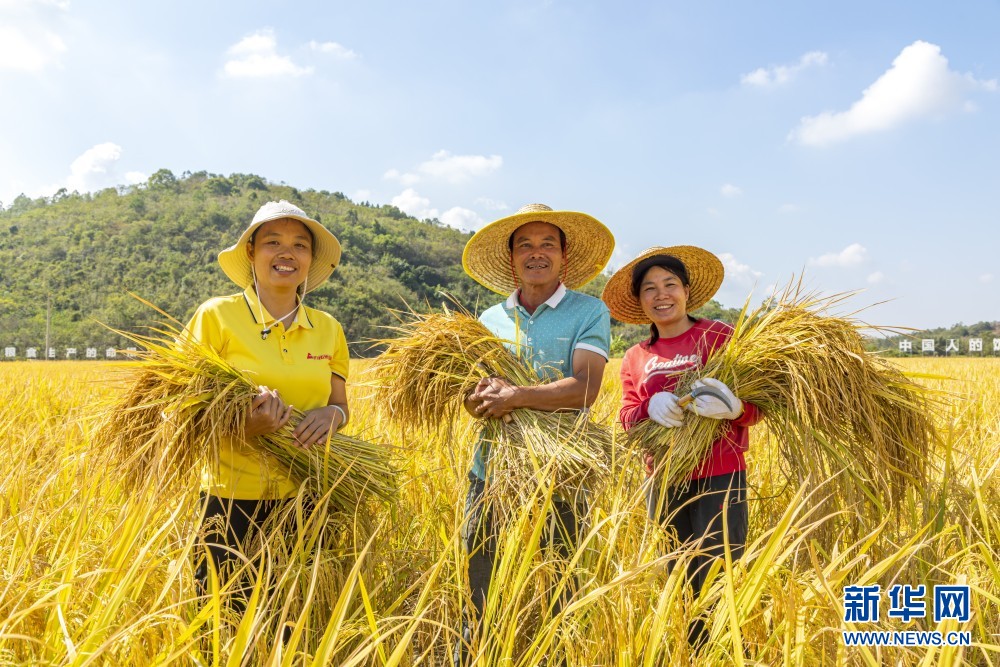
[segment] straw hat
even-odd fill
[[[528,223],[538,221],[552,224],[562,230],[566,238],[566,261],[564,285],[573,290],[588,283],[602,271],[610,258],[614,247],[614,237],[605,225],[588,214],[569,211],[556,211],[543,204],[528,204],[512,215],[495,221],[480,230],[467,242],[463,254],[463,266],[467,274],[488,289],[503,295],[511,294],[518,286],[512,271],[509,238],[517,228]]]
[[[250,224],[234,245],[220,252],[218,256],[219,263],[227,276],[243,289],[252,283],[251,263],[245,247],[254,231],[266,222],[279,219],[288,218],[300,221],[309,229],[313,237],[313,255],[307,279],[306,292],[312,291],[327,280],[339,263],[341,252],[341,245],[335,236],[319,222],[307,216],[303,210],[285,200],[268,202],[258,210]]]
[[[652,247],[614,273],[604,287],[602,298],[614,318],[622,322],[637,324],[649,323],[650,319],[643,310],[637,297],[633,296],[631,289],[633,269],[636,265],[650,257],[661,255],[671,256],[681,261],[687,270],[690,288],[686,309],[689,313],[704,305],[715,295],[722,283],[724,276],[724,267],[718,257],[704,249],[693,246],[682,245],[667,247]]]

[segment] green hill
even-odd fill
[[[421,307],[443,288],[473,307],[478,300],[495,301],[493,296],[464,275],[460,255],[469,235],[438,223],[413,220],[394,207],[351,203],[342,193],[306,190],[270,183],[256,175],[234,174],[227,177],[201,172],[178,177],[162,169],[145,184],[82,195],[61,191],[51,198],[31,200],[22,195],[0,215],[0,346],[24,347],[44,347],[47,309],[51,306],[50,344],[60,351],[68,346],[103,348],[124,344],[96,321],[121,329],[136,329],[156,321],[156,315],[126,293],[131,290],[183,321],[208,297],[238,291],[217,266],[216,254],[236,240],[262,202],[287,198],[330,227],[343,245],[343,261],[329,282],[311,293],[307,303],[332,313],[342,322],[355,354],[363,353],[368,339],[386,335],[378,326],[393,322],[389,308]]]
[[[343,245],[342,263],[327,283],[309,294],[308,304],[332,313],[344,327],[354,355],[368,354],[368,340],[388,335],[382,327],[395,322],[390,309],[424,309],[442,302],[438,292],[443,289],[477,312],[498,298],[467,277],[461,267],[461,252],[470,235],[434,221],[418,221],[392,206],[352,202],[339,192],[300,190],[250,174],[218,175],[200,172],[175,177],[169,170],[159,170],[141,185],[107,189],[90,195],[60,191],[50,198],[31,199],[20,195],[0,216],[0,347],[15,347],[20,359],[29,346],[44,350],[48,317],[49,343],[62,359],[66,347],[76,347],[81,358],[85,348],[123,347],[126,343],[98,323],[135,332],[156,322],[160,317],[127,293],[133,292],[184,322],[204,299],[237,291],[217,265],[216,254],[236,240],[262,202],[285,199],[297,204],[332,230]],[[646,328],[613,323],[614,352],[619,354],[646,335]],[[712,301],[701,313],[731,322],[737,312]],[[600,276],[583,290],[598,296],[608,276]]]

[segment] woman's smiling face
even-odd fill
[[[690,291],[689,287],[685,286],[677,275],[660,266],[654,266],[647,270],[639,285],[638,298],[643,311],[652,323],[662,330],[685,320],[687,313],[686,307]]]
[[[295,289],[305,281],[312,261],[313,243],[312,235],[302,222],[287,217],[263,223],[255,232],[252,243],[248,244],[248,253],[255,271],[258,289]]]

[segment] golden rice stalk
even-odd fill
[[[792,470],[802,479],[825,480],[841,473],[835,486],[848,498],[861,494],[881,507],[898,502],[906,485],[921,486],[926,478],[930,444],[938,437],[932,419],[941,398],[906,377],[889,362],[865,350],[858,320],[826,314],[848,298],[850,293],[824,297],[802,292],[801,282],[794,282],[751,313],[745,305],[728,344],[711,355],[704,368],[683,376],[675,393],[685,395],[698,377],[712,377],[726,383],[741,399],[760,407],[765,425],[774,433]],[[628,432],[628,443],[652,450],[663,467],[664,484],[680,484],[687,480],[719,435],[724,423],[688,413],[681,428],[665,428],[647,420]]]
[[[613,443],[611,429],[590,420],[588,413],[572,412],[546,412],[520,409],[514,411],[509,422],[495,419],[487,420],[483,427],[483,439],[489,445],[488,468],[489,485],[488,491],[495,517],[503,524],[515,516],[518,509],[538,500],[537,489],[551,482],[555,491],[562,499],[575,502],[585,493],[596,489],[609,475]]]
[[[453,312],[446,308],[443,312],[420,313],[406,313],[401,325],[390,328],[397,336],[374,342],[386,348],[374,361],[367,373],[373,380],[373,403],[382,416],[403,426],[432,431],[452,425],[461,409],[464,398],[482,378],[501,377],[517,385],[539,384],[538,376],[472,315],[461,309]]]
[[[219,447],[231,440],[242,441],[247,412],[259,389],[248,374],[235,368],[214,351],[183,331],[176,321],[148,336],[115,331],[142,348],[130,354],[136,358],[121,365],[132,370],[131,383],[103,417],[95,437],[95,444],[105,450],[124,472],[135,480],[160,479],[184,479],[217,462]],[[306,484],[308,491],[319,498],[329,492],[332,509],[352,512],[363,499],[371,497],[389,501],[394,497],[396,472],[390,462],[388,447],[338,433],[306,450],[296,445],[292,432],[304,413],[293,408],[293,416],[281,430],[258,438],[262,454],[282,465],[295,483]]]
[[[375,341],[386,348],[367,371],[374,389],[373,402],[382,419],[400,424],[402,428],[429,431],[451,430],[460,414],[465,396],[485,377],[498,377],[520,386],[540,385],[544,379],[507,346],[512,344],[496,338],[482,323],[459,306],[454,312],[410,313],[394,330],[397,337]],[[576,411],[552,412],[518,409],[511,412],[509,420],[485,420],[483,438],[492,443],[489,467],[497,495],[510,503],[529,496],[542,479],[553,478],[560,495],[571,495],[600,481],[610,469],[612,438],[609,428],[591,422],[587,414]]]

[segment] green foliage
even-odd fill
[[[328,283],[310,294],[307,304],[328,311],[342,322],[355,354],[365,354],[368,340],[386,336],[381,327],[396,322],[389,309],[426,309],[444,289],[472,308],[495,303],[497,298],[466,277],[461,267],[461,253],[469,235],[442,225],[417,221],[391,206],[374,207],[353,204],[340,193],[303,191],[250,174],[216,175],[202,171],[177,177],[165,168],[154,173],[145,184],[84,195],[61,191],[51,198],[18,197],[6,210],[0,209],[0,261],[6,268],[0,275],[0,345],[17,347],[21,357],[24,348],[45,345],[46,312],[51,305],[50,344],[62,353],[63,346],[104,348],[126,344],[96,322],[132,332],[155,322],[155,315],[126,293],[131,290],[184,322],[199,304],[210,297],[238,291],[217,266],[217,252],[234,243],[259,206],[268,200],[289,199],[327,225],[344,245],[343,262]]]
[[[869,351],[876,351],[891,357],[918,355],[935,356],[994,356],[993,339],[1000,338],[1000,321],[983,321],[970,325],[959,323],[947,328],[942,327],[896,335],[869,339],[866,346]],[[973,338],[982,339],[982,352],[970,352],[969,340]],[[921,352],[921,342],[925,339],[934,339],[934,352]],[[907,353],[900,352],[899,343],[908,339],[912,344],[912,352]],[[946,351],[949,341],[955,341],[958,351]]]
[[[463,274],[461,254],[469,235],[432,221],[418,221],[391,205],[354,204],[339,192],[301,190],[251,174],[218,175],[202,171],[175,176],[169,169],[159,169],[144,184],[82,195],[61,190],[50,198],[17,197],[7,209],[0,208],[0,262],[7,268],[0,276],[0,345],[17,347],[20,357],[24,348],[45,346],[46,312],[50,308],[50,345],[62,351],[64,347],[117,347],[126,343],[97,323],[132,332],[156,322],[153,313],[127,294],[131,290],[184,322],[206,298],[238,291],[217,266],[217,252],[234,243],[262,202],[287,198],[327,225],[344,245],[342,263],[329,282],[311,293],[307,304],[331,312],[343,325],[355,356],[371,354],[368,341],[386,337],[383,327],[396,322],[391,310],[411,308],[422,312],[442,302],[439,291],[446,291],[476,313],[500,300]],[[613,356],[648,336],[648,327],[612,322]],[[738,312],[711,301],[696,314],[732,323]],[[609,276],[602,274],[580,291],[599,297]]]

